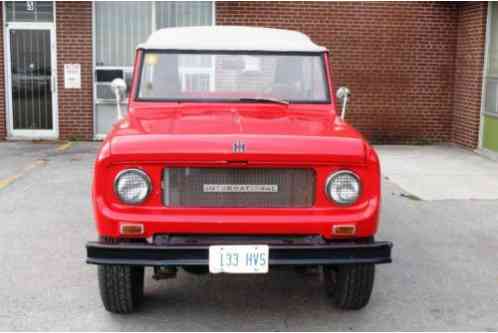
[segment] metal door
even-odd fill
[[[37,23],[31,24],[21,23],[19,24],[9,24],[7,31],[7,66],[9,102],[9,134],[13,137],[44,138],[57,138],[56,90],[54,29],[51,24],[43,24]]]

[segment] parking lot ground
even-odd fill
[[[498,162],[475,152],[453,145],[408,146],[404,145],[385,145],[376,147],[381,159],[384,175],[411,194],[425,200],[444,200],[451,199],[464,200],[468,199],[487,200],[498,200]]]
[[[498,200],[448,200],[430,201],[416,200],[390,180],[384,180],[382,222],[378,239],[394,241],[393,263],[378,266],[374,291],[369,305],[361,311],[340,311],[333,307],[323,291],[320,276],[303,276],[293,271],[272,270],[266,275],[219,275],[195,276],[181,271],[176,279],[155,282],[148,271],[145,289],[145,302],[138,313],[124,316],[107,313],[100,302],[95,266],[85,264],[85,241],[97,239],[91,211],[90,190],[93,161],[98,143],[77,143],[59,152],[56,145],[48,146],[39,151],[25,143],[0,143],[0,179],[8,178],[38,160],[44,161],[24,172],[0,191],[0,330],[233,330],[303,331],[316,330],[498,330]]]

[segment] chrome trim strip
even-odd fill
[[[169,168],[165,168],[163,174],[163,195],[164,205],[166,206],[170,206],[170,170]]]

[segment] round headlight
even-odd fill
[[[343,205],[350,205],[354,203],[359,197],[361,188],[359,178],[357,175],[350,171],[340,171],[333,174],[327,179],[326,186],[326,192],[330,200],[331,200],[338,204]]]
[[[151,182],[149,177],[146,173],[141,170],[137,169],[127,169],[122,171],[116,176],[114,185],[115,191],[120,200],[124,203],[129,204],[138,204],[144,201],[147,197],[150,192],[151,188]]]

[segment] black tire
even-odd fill
[[[375,272],[375,265],[371,264],[357,264],[353,265],[345,265],[334,268],[332,267],[324,267],[324,280],[327,293],[332,297],[336,306],[341,309],[348,310],[357,310],[363,308],[368,304],[373,288]]]
[[[334,297],[334,295],[337,285],[337,268],[333,266],[324,266],[323,269],[323,277],[325,290],[328,296],[332,298]]]
[[[141,302],[143,297],[144,275],[144,267],[137,267],[118,265],[100,265],[98,268],[98,276],[101,299],[106,310],[110,312],[124,314],[133,312]]]

